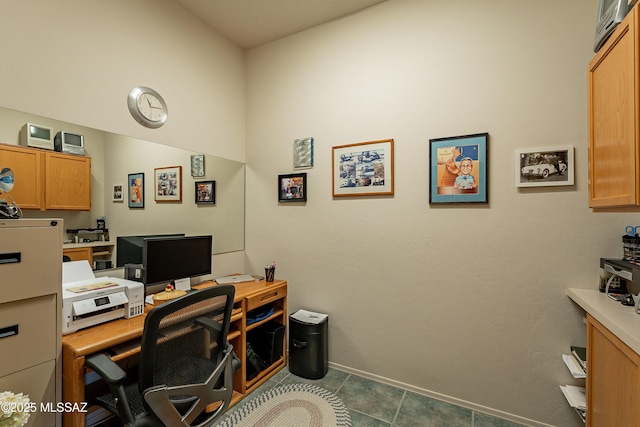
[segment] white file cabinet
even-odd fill
[[[6,391],[28,395],[35,408],[26,426],[40,427],[61,426],[61,415],[52,410],[62,401],[61,354],[61,301],[63,221],[59,219],[0,219],[0,352],[2,359],[0,366],[0,392]]]

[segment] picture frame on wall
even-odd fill
[[[515,155],[515,181],[516,187],[568,186],[574,185],[574,147],[569,145],[563,146],[516,150]]]
[[[117,184],[113,185],[112,200],[114,202],[123,202],[124,200],[124,185],[120,183],[121,184]]]
[[[293,163],[294,169],[307,168],[313,167],[314,161],[314,155],[313,151],[314,139],[313,137],[308,137],[306,138],[300,138],[295,140],[293,144]]]
[[[195,154],[190,156],[190,161],[191,177],[205,177],[205,158],[204,154]]]
[[[195,183],[195,203],[198,205],[214,205],[216,202],[216,181],[200,181]]]
[[[280,203],[289,202],[306,202],[308,190],[307,187],[307,173],[296,173],[292,174],[278,175],[278,200]]]
[[[387,139],[332,147],[332,173],[333,196],[338,197],[388,195],[394,195],[394,139]]]
[[[128,208],[144,208],[144,173],[136,173],[132,174],[128,174]]]
[[[182,166],[169,166],[171,167],[154,168],[154,186],[155,202],[182,202]]]
[[[488,176],[487,172],[488,160],[488,132],[468,135],[442,138],[430,139],[429,172],[430,179],[429,192],[429,204],[448,203],[488,203]]]

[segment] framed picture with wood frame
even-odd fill
[[[182,166],[172,166],[170,167],[154,168],[154,186],[155,202],[182,202]]]
[[[394,195],[394,139],[387,139],[333,147],[332,165],[333,169],[332,181],[333,187],[333,197],[388,195]]]

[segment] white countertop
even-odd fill
[[[625,306],[618,302],[611,299],[604,293],[594,290],[572,288],[568,288],[566,292],[569,297],[589,314],[604,326],[638,354],[640,354],[640,314],[635,314],[635,308],[630,306]]]

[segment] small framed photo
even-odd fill
[[[191,176],[194,177],[201,177],[205,176],[205,158],[204,154],[195,154],[190,156],[190,160]]]
[[[128,208],[144,208],[144,173],[137,173],[133,174],[128,174]]]
[[[293,163],[294,169],[305,168],[309,168],[313,167],[314,159],[313,146],[314,140],[312,136],[307,138],[302,138],[294,140],[293,149]]]
[[[195,203],[199,205],[215,205],[215,195],[216,185],[215,181],[201,181],[199,182],[195,182]]]
[[[555,147],[517,150],[515,154],[515,179],[516,187],[562,186],[574,185],[574,150],[573,146],[559,146]]]
[[[124,185],[122,184],[116,184],[113,186],[112,201],[115,202],[123,202],[124,200]]]
[[[298,174],[278,175],[278,202],[307,202],[307,173],[296,173]]]
[[[469,135],[434,139],[430,139],[429,174],[430,178],[429,193],[429,203],[433,204],[440,203],[488,203],[488,176],[487,172],[488,158],[488,132]]]
[[[389,139],[332,147],[333,154],[332,158],[333,174],[333,197],[350,196],[394,195],[394,139]]]
[[[154,184],[155,202],[182,202],[182,166],[172,166],[170,167],[154,168]]]

